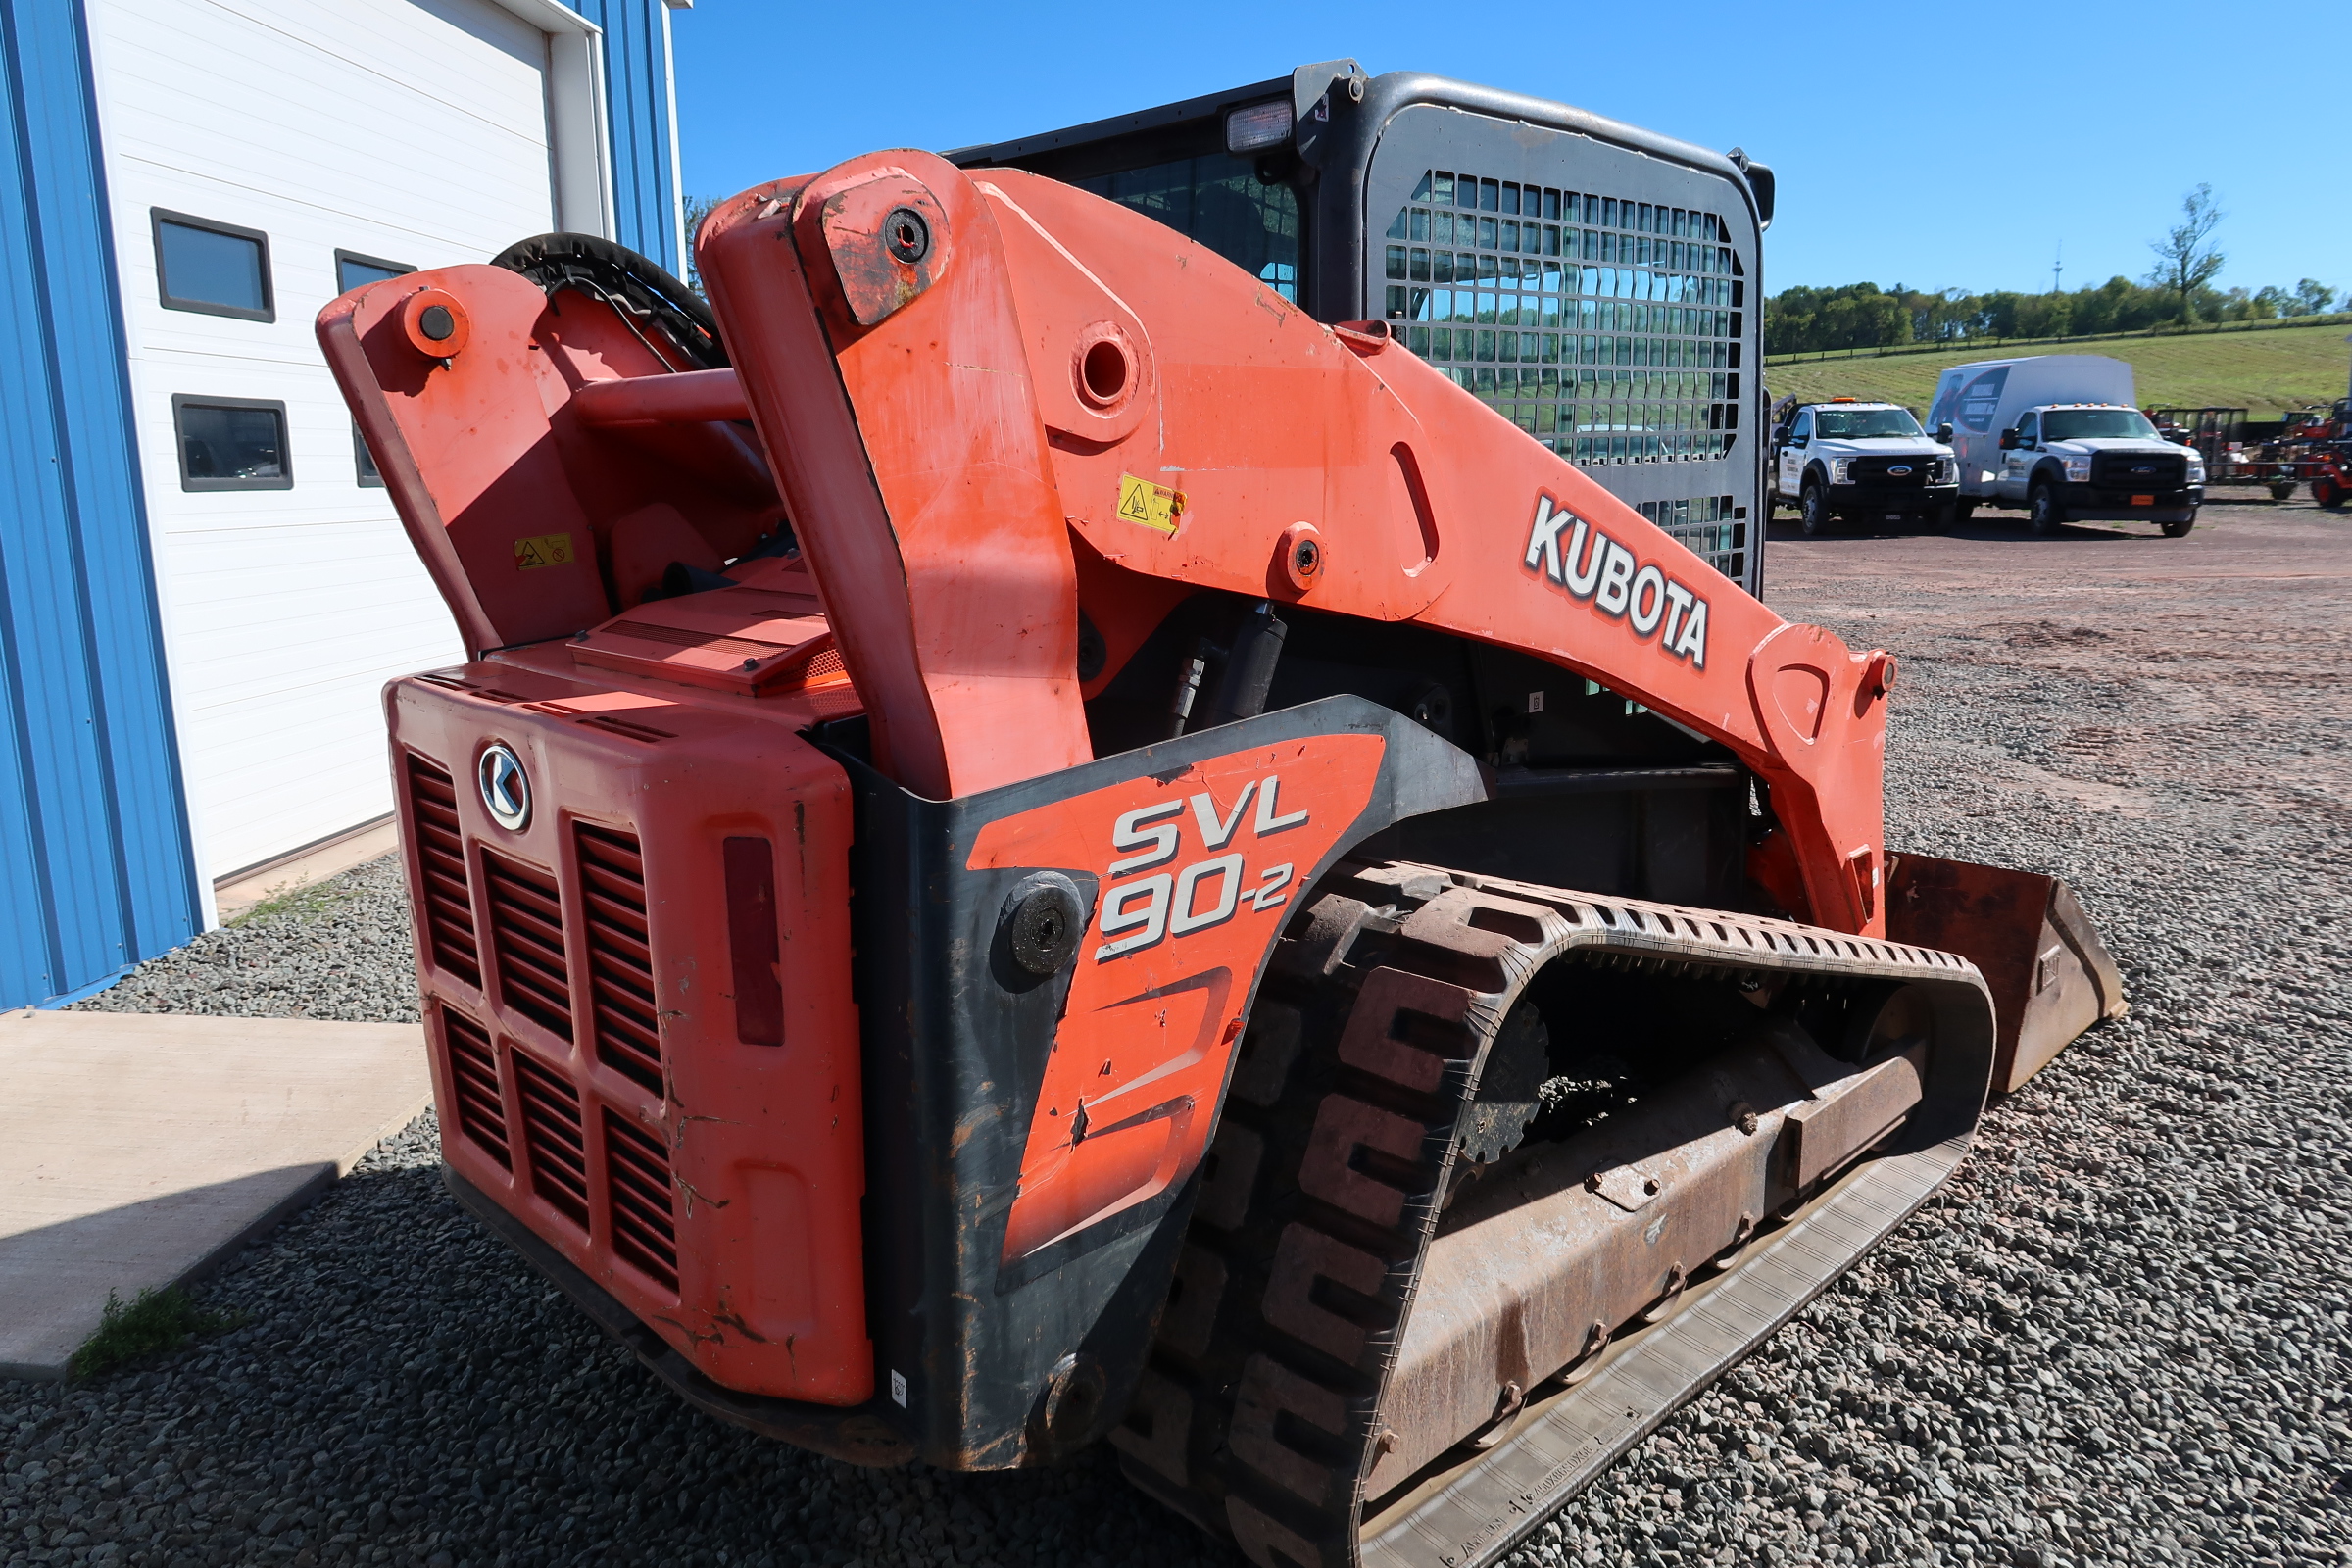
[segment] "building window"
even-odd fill
[[[416,270],[411,266],[337,249],[335,255],[338,293],[345,293],[368,284],[406,274]],[[363,487],[382,488],[385,483],[357,424],[353,422],[353,439],[357,483]]]
[[[166,308],[266,322],[275,320],[267,234],[261,231],[152,208],[161,303]]]
[[[190,491],[282,489],[292,487],[291,465],[286,443],[286,415],[284,402],[231,398],[174,395],[172,404],[182,490]]]
[[[353,436],[358,485],[368,488],[384,488],[384,482],[379,469],[355,420],[353,424]]]
[[[416,270],[411,266],[337,249],[335,253],[338,293],[346,293],[367,284],[409,273]]]

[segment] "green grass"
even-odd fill
[[[2343,323],[2266,330],[2072,340],[2048,345],[2048,353],[2105,355],[2133,365],[2137,399],[2141,407],[2244,407],[2254,419],[2277,418],[2283,411],[2344,397],[2352,352]],[[1925,415],[1941,369],[1980,359],[2017,357],[2037,352],[2034,344],[2009,342],[2001,347],[1766,365],[1765,381],[1774,400],[1792,394],[1809,401],[1841,395],[1907,405]]]
[[[239,1326],[243,1315],[209,1312],[199,1307],[176,1286],[160,1290],[142,1289],[127,1305],[110,1289],[99,1326],[74,1353],[69,1369],[75,1379],[98,1376],[149,1355],[179,1347],[199,1335],[219,1332]]]
[[[283,917],[306,921],[326,912],[353,898],[354,890],[334,878],[313,883],[298,883],[272,892],[270,896],[224,922],[230,926],[240,926],[259,920]]]

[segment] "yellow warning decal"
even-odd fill
[[[571,534],[561,533],[517,539],[514,543],[514,561],[517,571],[568,564],[574,561]]]
[[[1178,532],[1185,510],[1186,498],[1182,492],[1124,473],[1120,475],[1117,516],[1172,537]]]

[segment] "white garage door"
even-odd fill
[[[549,122],[550,36],[487,0],[90,0],[104,137],[149,502],[186,780],[204,876],[215,880],[385,814],[390,808],[378,691],[390,676],[457,659],[456,634],[380,490],[364,484],[349,419],[311,331],[317,311],[338,293],[338,253],[415,268],[483,261],[516,239],[556,227]],[[239,229],[266,237],[274,319],[168,307],[159,299],[156,210],[221,226],[226,237],[199,241],[241,254]],[[283,488],[185,489],[174,398],[284,405]]]

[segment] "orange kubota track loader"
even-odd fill
[[[393,498],[470,652],[464,665],[394,682],[386,698],[448,1180],[455,1194],[688,1398],[719,1417],[844,1459],[981,1469],[1040,1464],[1107,1438],[1134,1483],[1267,1565],[1490,1561],[1923,1201],[1964,1153],[1989,1086],[2011,1088],[2117,999],[2114,971],[2064,888],[2044,878],[1886,853],[1880,794],[1892,659],[1779,617],[1677,535],[1560,456],[1722,459],[1728,437],[1629,448],[1617,416],[1535,440],[1399,318],[1319,323],[1270,263],[1248,270],[1140,210],[1030,172],[897,151],[750,190],[713,211],[696,240],[712,312],[642,258],[570,235],[354,290],[322,313],[318,334]],[[1363,100],[1362,77],[1326,72],[1284,123],[1295,138]],[[1459,202],[1476,254],[1489,182],[1445,170],[1416,198]],[[1689,222],[1626,203],[1625,257]],[[1576,192],[1512,183],[1508,199],[1581,215]]]

